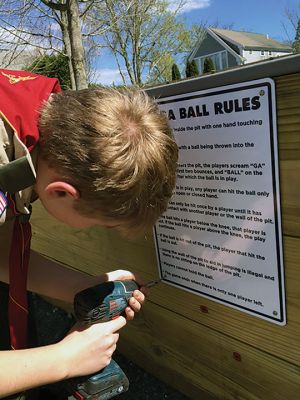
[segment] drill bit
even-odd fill
[[[162,279],[157,279],[159,280],[154,281],[156,280],[150,281],[144,285],[143,286],[147,288],[151,288],[155,286],[156,284],[160,283]]]

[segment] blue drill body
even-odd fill
[[[120,281],[106,282],[84,290],[76,294],[74,301],[74,312],[77,319],[85,324],[90,325],[96,323],[110,321],[123,313],[128,304],[129,299],[132,297],[133,291],[139,288],[136,282],[129,280],[127,281]],[[72,396],[68,399],[89,400],[107,400],[128,390],[129,382],[125,374],[113,359],[110,364],[105,368],[97,373],[90,376],[78,378],[72,382]]]

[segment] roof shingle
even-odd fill
[[[210,28],[211,31],[218,35],[221,39],[226,40],[231,42],[232,41],[246,49],[267,49],[287,51],[292,51],[291,47],[285,44],[269,38],[265,35],[256,33],[248,32],[236,31],[221,29]]]

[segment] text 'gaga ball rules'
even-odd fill
[[[156,224],[155,231],[157,257],[161,276],[165,282],[230,306],[277,324],[285,325],[286,321],[284,291],[277,149],[275,90],[273,81],[269,79],[250,82],[160,99],[158,103],[161,110],[167,114],[179,148],[179,157],[176,188],[167,211]]]

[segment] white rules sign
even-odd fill
[[[179,156],[176,188],[167,210],[157,223],[154,230],[158,263],[161,277],[165,282],[280,325],[286,324],[280,207],[275,98],[275,86],[271,78],[159,99],[158,103],[161,110],[167,114],[179,148]]]

